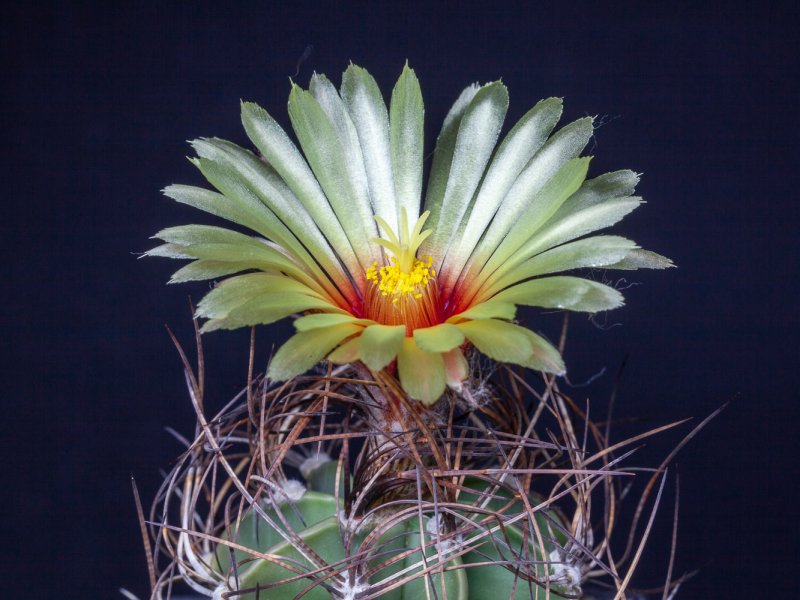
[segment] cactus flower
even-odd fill
[[[217,138],[194,140],[194,164],[217,191],[172,184],[163,191],[170,198],[219,216],[256,234],[252,235],[217,226],[187,225],[164,229],[155,236],[165,242],[147,254],[194,260],[173,274],[171,282],[224,278],[196,306],[203,332],[271,323],[298,313],[296,333],[276,352],[267,373],[275,381],[304,373],[324,359],[340,363],[359,361],[375,372],[395,365],[400,384],[411,398],[433,404],[449,385],[457,389],[469,373],[463,350],[470,345],[492,359],[560,375],[566,370],[560,354],[545,338],[514,322],[518,305],[595,313],[619,307],[624,299],[616,289],[587,278],[562,273],[584,268],[625,269],[669,267],[670,261],[616,235],[592,235],[615,224],[643,202],[633,194],[639,176],[628,170],[586,179],[590,158],[579,156],[594,132],[592,118],[579,119],[551,135],[562,113],[561,99],[547,98],[531,108],[497,145],[508,105],[508,89],[500,82],[466,87],[450,110],[439,135],[423,200],[423,100],[415,72],[406,65],[394,88],[388,110],[374,78],[364,69],[350,64],[338,91],[324,75],[313,75],[308,91],[292,84],[287,108],[300,150],[268,112],[248,101],[242,104],[242,123],[258,153]]]

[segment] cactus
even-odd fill
[[[268,324],[294,314],[296,333],[272,357],[264,377],[251,377],[242,395],[212,417],[204,411],[202,359],[194,370],[180,350],[197,419],[197,433],[168,477],[151,510],[151,598],[160,600],[178,581],[212,598],[475,599],[581,597],[584,582],[600,578],[622,595],[639,556],[633,544],[613,558],[610,543],[620,505],[621,449],[557,385],[566,368],[560,348],[515,321],[517,305],[595,313],[623,305],[619,290],[572,272],[587,268],[617,269],[668,268],[672,262],[619,236],[593,234],[618,222],[643,202],[633,194],[639,176],[628,170],[587,178],[590,157],[580,157],[593,132],[593,119],[580,119],[550,136],[563,110],[559,98],[539,101],[497,145],[508,105],[508,91],[500,81],[467,87],[453,106],[438,137],[427,188],[423,193],[423,101],[417,76],[406,64],[387,106],[372,76],[351,64],[338,91],[324,75],[314,75],[307,91],[292,83],[289,114],[300,148],[265,110],[253,103],[242,103],[242,123],[258,153],[217,138],[195,140],[193,163],[218,191],[183,185],[168,186],[166,196],[228,220],[250,233],[210,225],[171,226],[154,236],[165,242],[146,254],[194,261],[174,273],[172,282],[223,279],[199,302],[195,316],[198,351],[202,332]],[[635,531],[653,485],[648,485],[630,526]]]
[[[201,377],[185,363],[189,388],[198,419],[197,435],[168,476],[151,512],[152,563],[161,576],[153,582],[152,599],[162,600],[179,581],[212,598],[281,599],[299,598],[347,600],[433,598],[467,599],[582,598],[585,584],[598,579],[624,590],[632,559],[647,537],[610,560],[610,538],[618,526],[622,492],[619,479],[634,474],[619,464],[629,453],[613,458],[604,435],[549,378],[538,393],[511,368],[497,367],[488,375],[466,381],[461,393],[448,392],[444,400],[429,408],[405,397],[389,378],[365,381],[354,367],[329,365],[325,373],[297,377],[280,386],[256,377],[238,398],[212,417],[205,417]],[[662,487],[648,486],[639,502],[631,527],[635,531],[651,491]],[[649,434],[615,444],[618,452]],[[658,469],[650,482],[663,486],[664,472]],[[549,432],[543,440],[536,432]]]
[[[361,589],[387,587],[381,598],[396,600],[426,597],[426,585],[435,591],[435,596],[464,600],[490,597],[513,598],[516,587],[527,585],[502,563],[510,557],[519,556],[527,546],[523,529],[532,540],[538,535],[526,519],[500,528],[503,520],[494,517],[523,515],[525,510],[522,502],[502,488],[490,490],[491,485],[484,480],[468,479],[452,512],[458,520],[452,532],[443,527],[444,512],[422,512],[412,505],[399,515],[388,515],[383,522],[377,515],[347,531],[348,523],[340,519],[340,503],[330,489],[317,491],[312,483],[321,480],[318,472],[334,470],[336,462],[321,463],[309,476],[309,490],[296,480],[288,482],[290,491],[279,493],[258,510],[248,510],[227,540],[250,550],[238,550],[224,543],[219,544],[211,562],[221,574],[231,572],[232,563],[239,565],[227,586],[234,590],[251,591],[240,597],[255,600],[257,590],[271,590],[266,597],[295,597],[309,587],[308,579],[292,579],[297,571],[282,565],[291,561],[298,570],[313,571],[317,564],[299,550],[299,544],[285,535],[291,532],[326,564],[348,563],[358,565],[356,581],[330,579],[309,590],[305,597],[311,600],[329,598],[336,592],[345,598]],[[535,513],[536,526],[543,540],[542,547],[532,544],[530,560],[541,581],[554,574],[546,559],[565,543],[564,526],[559,519],[542,510]],[[465,540],[465,529],[482,542]],[[409,579],[406,583],[393,588],[392,580]],[[566,592],[565,586],[553,584],[553,592]],[[255,552],[270,555],[273,559],[254,558]],[[530,497],[528,502],[537,506],[543,499]],[[544,597],[543,590],[534,595]]]

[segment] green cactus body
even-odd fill
[[[265,509],[266,514],[296,536],[333,570],[342,565],[366,562],[364,570],[374,572],[368,583],[375,585],[385,580],[388,587],[395,579],[410,579],[407,583],[381,595],[388,600],[407,600],[426,596],[425,585],[432,585],[438,597],[467,600],[467,576],[462,569],[431,573],[429,577],[420,577],[421,543],[418,518],[411,518],[379,535],[378,540],[370,540],[369,549],[361,550],[371,531],[364,525],[350,539],[350,553],[346,549],[340,521],[337,517],[337,499],[332,495],[311,491],[295,502],[283,504],[279,507]],[[306,572],[316,569],[304,555],[295,541],[285,539],[263,519],[251,512],[242,518],[237,535],[231,537],[238,544],[259,552],[275,556],[279,560],[250,559],[251,555],[241,550],[233,551],[238,567],[238,590],[261,589],[261,597],[293,598],[304,591],[311,584],[310,577],[302,577],[272,588],[275,583],[297,576],[296,572],[281,565],[278,561],[293,565]],[[216,564],[225,573],[230,567],[230,550],[224,544],[217,547]],[[304,597],[313,600],[327,599],[333,597],[323,584],[309,590]],[[426,553],[427,564],[438,564],[437,549],[427,535]],[[450,556],[443,561],[448,567],[461,565],[461,559]],[[381,567],[394,556],[411,551],[406,557]],[[254,592],[240,596],[247,600],[256,600]],[[327,581],[327,585],[336,587],[333,581]],[[424,518],[426,527],[430,519]],[[442,592],[442,582],[447,590]]]
[[[549,574],[549,554],[557,547],[563,547],[568,538],[560,530],[553,526],[554,521],[560,525],[560,520],[550,512],[550,520],[540,511],[535,514],[536,527],[542,536],[541,545],[525,538],[519,526],[509,525],[494,533],[490,539],[464,555],[465,564],[494,563],[467,569],[469,598],[476,598],[543,599],[547,596],[544,588],[519,578],[513,570],[501,566],[507,562],[516,563],[528,553],[527,559],[539,565],[530,570],[543,582]],[[480,498],[481,493],[491,492],[491,496],[485,502],[484,510],[507,515],[517,515],[526,513],[524,503],[518,499],[514,500],[511,494],[503,488],[492,491],[493,487],[486,481],[474,478],[466,478],[464,486],[473,491],[461,491],[459,502],[469,506],[484,505]],[[533,507],[541,503],[542,499],[530,494],[529,501]],[[492,527],[494,519],[490,517],[487,521],[487,527]],[[552,585],[551,596],[561,588]],[[542,557],[541,546],[546,553]]]
[[[519,519],[519,524],[505,524],[504,519],[525,513],[524,503],[503,489],[495,490],[489,483],[468,477],[459,498],[454,527],[467,522],[467,534],[436,537],[440,530],[436,516],[407,510],[407,518],[393,520],[389,527],[380,516],[366,520],[349,534],[339,517],[342,500],[327,492],[308,490],[295,500],[262,505],[266,518],[250,510],[239,520],[238,528],[230,530],[228,539],[243,547],[272,556],[272,560],[256,557],[251,553],[219,543],[213,560],[215,569],[228,576],[230,590],[247,591],[239,597],[247,600],[302,597],[311,600],[359,597],[358,592],[369,587],[368,595],[393,600],[409,600],[428,597],[468,600],[491,598],[545,598],[545,588],[521,577],[514,567],[506,568],[504,564],[518,565],[523,560],[532,563],[527,572],[540,581],[548,579],[548,553],[565,542],[559,519],[536,512],[536,526],[541,533],[541,544],[535,544],[522,530],[531,531],[529,516]],[[332,489],[335,478],[335,462],[322,464],[307,480]],[[557,597],[558,587],[551,585],[551,597]],[[531,496],[530,502],[535,505],[542,501]],[[231,569],[231,556],[237,568]]]

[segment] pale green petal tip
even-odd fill
[[[624,270],[634,270],[643,268],[652,269],[664,269],[678,267],[669,258],[647,250],[641,249],[635,249],[630,252],[619,262],[609,266],[608,268]]]
[[[360,332],[361,328],[350,323],[346,323],[295,334],[277,351],[269,365],[267,374],[268,378],[274,381],[284,381],[308,371],[322,360],[338,345],[344,340]]]
[[[443,323],[431,327],[423,328],[414,330],[413,335],[415,342],[420,349],[427,352],[447,352],[459,346],[463,343],[465,338],[463,333],[454,325],[447,323]]]
[[[340,365],[354,363],[360,359],[359,348],[359,338],[353,338],[340,345],[328,355],[327,360]]]
[[[444,360],[442,354],[438,353],[425,352],[418,347],[413,337],[406,337],[403,341],[402,347],[398,355],[398,372],[401,385],[406,392],[412,399],[420,401],[427,405],[431,405],[437,401],[445,391],[447,384]]]
[[[406,329],[405,325],[391,326],[376,324],[365,328],[359,339],[358,353],[361,359],[372,371],[379,371],[393,361],[400,351],[405,337]]]
[[[563,360],[558,351],[542,337],[525,328],[518,325],[498,320],[475,320],[457,325],[472,344],[482,353],[499,362],[510,363],[557,375],[564,375],[566,371]]]

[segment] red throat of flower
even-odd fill
[[[421,231],[429,212],[424,213],[410,232],[404,208],[401,212],[400,235],[396,235],[383,219],[375,217],[389,239],[377,238],[373,240],[387,250],[389,255],[388,264],[381,266],[376,262],[366,272],[367,288],[364,295],[364,317],[385,325],[405,325],[408,336],[417,328],[428,327],[442,322],[441,308],[436,273],[432,266],[432,259],[429,255],[422,260],[416,257],[417,250],[430,231]]]
[[[396,263],[378,268],[377,263],[367,271],[367,288],[365,296],[365,317],[386,325],[406,325],[407,335],[411,335],[414,329],[428,327],[442,322],[440,311],[439,292],[434,270],[430,266],[430,261],[416,261],[415,269],[409,273],[402,273]]]

